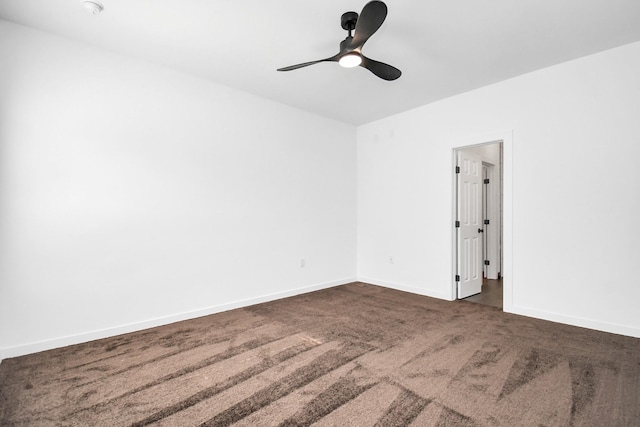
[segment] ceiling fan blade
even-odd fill
[[[277,71],[289,71],[297,69],[316,64],[322,62],[334,61],[334,62],[338,61],[338,59],[339,55],[335,55],[332,57],[314,61],[307,62],[299,64],[289,66],[277,69]]]
[[[365,5],[357,20],[354,35],[350,47],[353,49],[361,48],[366,42],[380,27],[384,21],[387,15],[387,6],[382,1],[374,0]]]
[[[362,63],[359,65],[367,69],[377,76],[383,79],[388,81],[395,80],[401,76],[401,71],[393,66],[380,62],[362,56]]]

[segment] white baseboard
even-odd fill
[[[504,311],[510,313],[569,325],[586,328],[599,331],[640,338],[640,329],[618,324],[607,323],[584,318],[576,317],[524,307],[517,306],[513,306],[508,309],[505,307]]]
[[[20,356],[100,339],[137,331],[200,317],[275,300],[355,282],[357,278],[353,277],[313,285],[247,299],[211,307],[138,322],[75,335],[67,336],[5,348],[0,348],[0,364],[3,359]]]
[[[450,295],[430,289],[422,288],[418,288],[411,286],[389,282],[384,281],[376,279],[365,277],[358,277],[357,281],[361,282],[375,285],[411,293],[434,298],[446,300],[451,301]]]
[[[505,305],[503,309],[505,312],[549,321],[611,333],[640,338],[640,329],[635,328],[623,325],[596,321],[589,319],[570,316],[523,307]],[[450,295],[426,289],[413,287],[379,280],[365,277],[358,277],[358,281],[430,297],[451,301]]]
[[[420,288],[364,277],[343,279],[261,296],[197,310],[120,326],[69,336],[0,349],[0,363],[5,359],[76,344],[142,330],[239,308],[337,286],[357,281],[444,300],[450,300],[450,295],[428,289]],[[640,338],[640,329],[617,324],[606,323],[583,318],[575,317],[523,307],[505,307],[505,312],[606,332]]]

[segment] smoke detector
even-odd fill
[[[94,15],[100,14],[103,10],[104,8],[102,4],[96,1],[86,0],[83,3],[83,5],[86,10]]]

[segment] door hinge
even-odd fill
[[[484,179],[484,184],[489,184],[490,183],[490,179],[486,178],[488,179]]]
[[[489,260],[485,260],[484,263],[484,265],[488,266],[489,264],[490,266],[490,261]]]
[[[486,225],[490,224],[490,220],[489,219],[485,219],[484,222],[484,224],[488,224]]]
[[[460,275],[456,275],[455,277],[455,281],[458,282],[460,281]]]
[[[455,168],[455,173],[460,173],[460,168],[461,167],[457,166]]]
[[[455,221],[455,227],[458,228],[460,227],[460,221]]]

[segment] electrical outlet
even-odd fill
[[[302,268],[306,266],[306,262],[305,258],[300,258],[299,265]]]
[[[389,262],[390,264],[394,264],[394,258],[393,256],[389,256]]]

